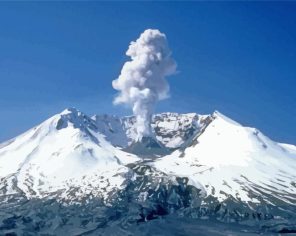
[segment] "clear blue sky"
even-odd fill
[[[130,41],[136,39],[142,31],[148,28],[156,28],[165,33],[178,65],[179,74],[169,78],[171,89],[171,98],[158,104],[157,111],[167,111],[209,113],[217,110],[245,125],[256,127],[274,140],[296,144],[296,2],[227,2],[223,3],[215,2],[110,2],[0,2],[0,113],[0,142],[15,136],[68,107],[73,106],[90,115],[94,113],[130,114],[130,110],[112,105],[112,100],[115,94],[110,82],[117,77],[126,58],[125,53]]]

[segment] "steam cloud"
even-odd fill
[[[127,61],[122,68],[121,73],[117,79],[112,82],[112,87],[120,92],[114,101],[114,104],[127,104],[132,106],[133,112],[136,117],[137,127],[137,138],[139,141],[143,137],[152,136],[151,125],[151,119],[154,108],[157,102],[167,98],[169,94],[169,85],[165,78],[170,75],[174,74],[176,70],[176,63],[171,56],[171,52],[168,46],[166,35],[155,29],[146,29],[135,42],[131,42],[126,53],[127,56],[131,57],[131,61]]]

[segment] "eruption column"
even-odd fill
[[[118,78],[112,82],[112,87],[120,92],[115,99],[113,104],[127,104],[132,106],[133,113],[136,117],[137,127],[137,140],[140,140],[144,137],[152,136],[151,125],[150,127],[152,113],[157,102],[164,99],[168,98],[169,94],[169,86],[166,77],[175,73],[176,71],[176,63],[171,56],[171,52],[169,48],[165,34],[156,29],[146,29],[135,42],[131,42],[127,51],[126,55],[130,57],[132,61],[127,61],[123,66],[120,74]]]

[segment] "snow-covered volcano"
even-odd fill
[[[191,142],[185,148],[177,150],[171,154],[163,157],[155,161],[154,166],[168,174],[170,173],[179,176],[186,176],[194,182],[200,184],[208,195],[216,197],[220,202],[230,197],[245,202],[260,203],[267,202],[275,205],[280,204],[296,204],[296,190],[295,186],[296,176],[296,159],[295,146],[288,145],[277,143],[264,136],[261,132],[254,128],[244,127],[216,111],[212,116],[212,120],[203,131],[194,137]]]
[[[104,115],[98,115],[90,117],[72,107],[52,117],[21,135],[0,145],[0,196],[4,203],[20,195],[27,199],[40,199],[49,198],[68,203],[88,199],[99,198],[108,205],[128,204],[126,195],[135,197],[137,203],[146,207],[149,201],[161,206],[167,214],[173,209],[200,209],[205,206],[209,207],[208,214],[231,215],[229,209],[233,209],[233,216],[242,218],[245,212],[261,212],[283,218],[295,217],[296,193],[296,147],[293,145],[277,143],[269,139],[256,129],[245,127],[218,112],[209,115],[164,113],[153,116],[152,127],[156,139],[137,141],[135,117],[120,117]],[[156,154],[154,149],[166,151]],[[138,152],[145,150],[145,160],[143,154]]]
[[[70,108],[50,118],[41,124],[13,139],[1,144],[0,149],[0,175],[3,183],[10,185],[9,179],[16,179],[17,187],[30,195],[40,196],[49,191],[55,191],[62,187],[82,184],[82,179],[89,179],[92,184],[98,184],[93,181],[94,176],[100,175],[109,181],[111,187],[120,186],[125,178],[123,174],[129,171],[125,164],[138,162],[141,158],[136,155],[143,151],[146,156],[153,155],[155,150],[160,150],[158,154],[164,157],[152,160],[151,165],[165,173],[180,176],[186,176],[195,183],[202,186],[208,195],[212,194],[222,200],[230,195],[245,201],[257,201],[254,196],[249,195],[251,189],[259,195],[263,189],[268,193],[279,193],[278,198],[287,202],[296,200],[290,197],[295,194],[296,146],[276,143],[265,136],[256,129],[245,127],[217,112],[212,115],[208,115],[165,113],[154,116],[152,125],[157,139],[145,139],[141,141],[136,140],[135,117],[95,116],[91,118],[74,108]],[[256,191],[256,186],[262,186],[260,192]],[[13,190],[7,187],[7,191]],[[115,179],[114,173],[118,174]]]

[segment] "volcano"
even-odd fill
[[[220,229],[227,228],[235,229],[234,235],[253,235],[249,232],[265,232],[269,235],[282,232],[296,232],[296,145],[274,142],[255,128],[245,127],[217,111],[210,115],[166,113],[153,115],[151,125],[154,135],[137,140],[135,117],[120,117],[105,115],[90,117],[77,109],[69,108],[22,134],[0,145],[0,235],[85,235],[114,235],[141,234],[142,222],[151,234],[167,235],[168,226],[173,227],[180,223],[196,227],[202,222],[208,225],[195,231],[204,230],[214,224]],[[212,231],[211,227],[204,235],[230,235]],[[197,235],[186,230],[179,235]]]

